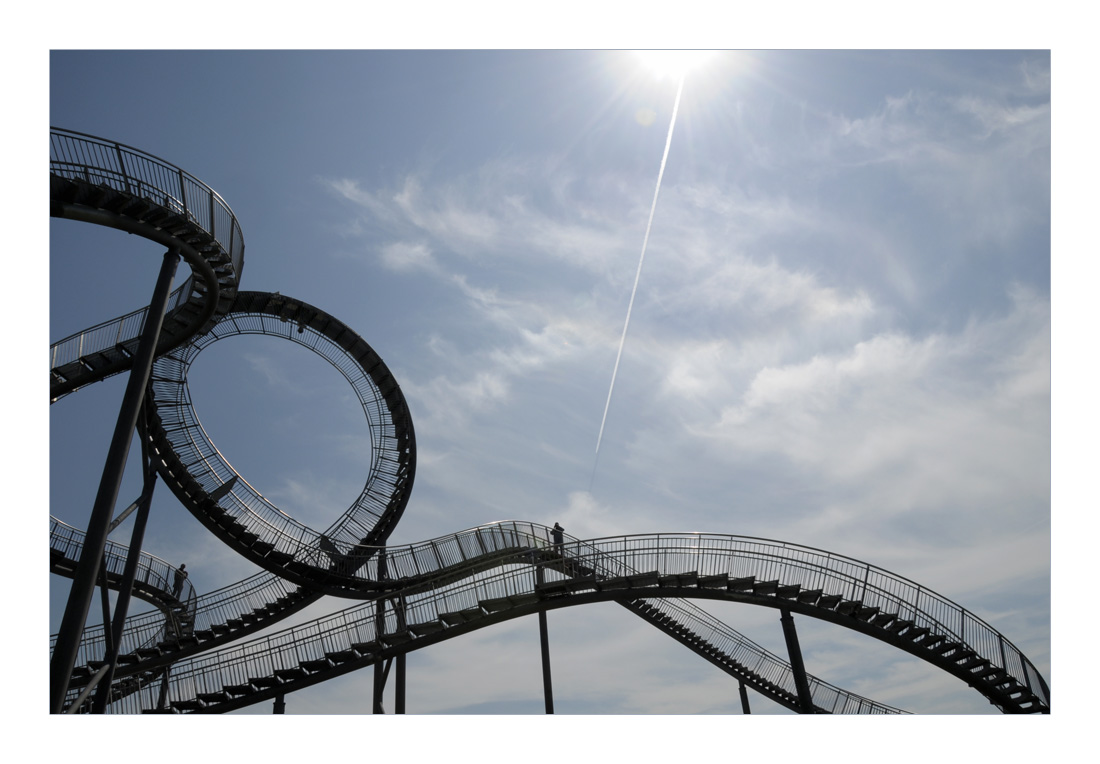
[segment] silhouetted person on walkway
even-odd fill
[[[552,531],[553,544],[556,550],[560,552],[564,542],[563,534],[564,528],[559,523],[555,522]]]
[[[186,568],[185,564],[181,564],[180,568],[175,572],[174,581],[173,596],[178,600],[182,592],[185,580],[188,578],[188,574],[185,569]]]

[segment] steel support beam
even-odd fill
[[[540,610],[538,614],[540,638],[541,655],[545,710],[545,714],[554,714],[554,710],[548,637],[547,615],[545,610]],[[536,566],[536,583],[542,583],[544,579],[544,572],[542,566]]]
[[[104,659],[108,667],[108,672],[95,697],[92,709],[93,713],[105,713],[110,694],[110,687],[117,665],[126,618],[139,563],[145,530],[157,475],[149,454],[146,425],[147,406],[143,405],[138,424],[138,429],[144,476],[143,488],[132,533],[122,580],[119,586],[111,628],[111,636]]]
[[[275,696],[272,714],[285,714],[285,696],[281,693]]]
[[[388,663],[383,665],[384,661],[379,661],[374,664],[372,714],[384,714],[383,697],[388,670]],[[376,634],[380,645],[385,632],[385,601],[382,597],[376,601]],[[380,582],[388,579],[387,557],[383,548],[379,551],[378,568],[378,578]]]
[[[749,700],[746,686],[743,680],[739,680],[739,691],[743,714],[750,714],[751,712],[749,704]]]
[[[50,713],[61,713],[71,679],[82,634],[103,556],[108,531],[140,409],[150,375],[156,347],[179,259],[178,250],[169,250],[164,256],[120,409],[101,480],[86,532],[84,546],[76,569],[51,661]]]
[[[393,662],[393,657],[386,661],[380,661],[374,664],[374,669],[373,706],[372,713],[377,714],[384,714],[383,695],[390,668]]]
[[[800,713],[815,713],[811,695],[793,618],[789,610],[781,608],[781,622],[796,686],[800,708]]]
[[[395,691],[394,710],[395,714],[405,714],[405,702],[406,654],[402,653],[396,656]]]

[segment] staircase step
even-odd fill
[[[332,664],[328,658],[323,658],[319,659],[313,659],[301,661],[300,665],[308,671],[314,673],[329,668],[331,668]]]
[[[856,611],[860,607],[862,607],[862,602],[854,600],[843,600],[835,607],[835,611],[842,615],[850,615]]]
[[[814,590],[804,590],[799,593],[797,597],[797,601],[804,604],[816,604],[822,595],[822,589],[816,589]]]
[[[658,585],[659,574],[655,571],[629,575],[627,579],[631,588],[639,588],[654,587]]]
[[[795,599],[801,590],[800,585],[782,585],[777,587],[776,596],[785,599]]]
[[[908,629],[913,626],[914,622],[912,620],[902,619],[898,618],[888,628],[888,630],[896,634],[900,634],[904,632]]]
[[[225,685],[223,689],[229,695],[237,697],[247,695],[255,692],[255,688],[248,684],[232,684],[230,685]]]
[[[283,682],[276,676],[262,676],[264,677],[249,678],[248,683],[258,688],[267,688],[281,685]]]
[[[256,541],[252,546],[252,551],[262,555],[268,555],[275,547],[275,545],[266,541]]]
[[[598,581],[598,589],[601,591],[606,591],[626,589],[630,588],[630,582],[628,578],[624,577],[615,577]]]
[[[779,580],[773,580],[769,581],[760,581],[755,583],[753,587],[753,593],[759,595],[774,595],[778,589],[779,584]]]
[[[926,627],[914,627],[905,632],[904,636],[915,642],[920,639],[926,636],[930,633],[930,629]]]
[[[732,592],[747,592],[752,590],[756,582],[755,576],[749,576],[745,577],[738,577],[729,579],[728,590]]]
[[[479,600],[479,606],[486,611],[491,613],[505,610],[511,607],[512,603],[508,597],[500,597],[484,600]]]
[[[445,629],[444,625],[438,621],[432,621],[428,622],[409,625],[409,631],[416,636],[423,636],[429,634],[437,633]]]
[[[859,620],[868,622],[879,613],[879,608],[870,606],[861,606],[855,610],[852,615]]]
[[[946,641],[931,648],[933,652],[935,652],[941,655],[945,655],[954,651],[958,651],[963,646],[959,643],[955,642]]]
[[[360,657],[356,651],[352,649],[345,649],[347,650],[342,650],[324,653],[326,658],[327,658],[336,664],[340,664],[355,660]]]
[[[927,648],[932,649],[937,645],[945,641],[945,637],[941,635],[930,633],[924,637],[916,640],[916,644]]]
[[[560,596],[568,593],[570,587],[574,582],[568,579],[561,580],[547,581],[536,584],[535,590],[541,595],[546,596]]]
[[[727,589],[729,582],[728,574],[722,574],[700,576],[698,580],[698,587],[710,589]]]
[[[995,685],[1002,683],[1009,678],[1008,673],[1003,668],[991,665],[988,668],[980,672],[977,672],[979,677],[985,681]]]
[[[305,677],[309,673],[303,668],[299,666],[290,668],[276,670],[274,673],[276,677],[280,679],[284,682],[288,682]]]
[[[197,698],[205,704],[227,702],[229,699],[229,695],[224,691],[220,691],[216,692],[197,693]]]
[[[871,625],[884,628],[894,620],[894,615],[887,613],[879,613],[870,619]]]
[[[442,621],[451,626],[457,625],[463,623],[482,617],[484,614],[478,606],[457,611],[441,614],[440,617]]]
[[[267,559],[280,565],[285,565],[293,559],[293,555],[279,550],[274,550],[267,553]]]
[[[817,606],[826,609],[832,609],[836,608],[843,598],[841,595],[833,594],[824,594],[817,600]]]

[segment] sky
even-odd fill
[[[418,447],[416,486],[390,543],[410,543],[500,519],[558,522],[579,538],[664,531],[710,531],[785,540],[861,559],[916,581],[968,608],[1009,637],[1051,681],[1051,55],[1047,50],[915,51],[779,50],[722,53],[686,77],[599,454],[595,450],[676,96],[676,80],[656,78],[629,51],[54,51],[49,54],[49,123],[131,145],[176,164],[216,189],[239,217],[247,247],[241,289],[276,291],[316,304],[354,328],[379,352],[399,382],[412,412]],[[199,416],[222,453],[275,505],[321,529],[355,500],[364,480],[362,423],[340,374],[306,352],[265,338],[235,338],[205,351],[192,369],[191,390]],[[548,618],[558,714],[740,714],[736,682],[615,604],[555,610]],[[537,621],[531,616],[409,655],[408,712],[419,714],[538,714],[543,710]],[[49,341],[147,304],[162,252],[144,240],[70,221],[49,221]],[[807,670],[826,681],[918,714],[990,714],[996,710],[962,682],[860,634],[803,617],[796,619]],[[48,411],[50,513],[78,527],[85,525],[125,382],[118,377],[61,400]],[[220,588],[256,571],[201,528],[162,486],[156,495],[144,549],[188,569],[199,592]],[[359,672],[287,697],[288,715],[369,712],[371,672]],[[768,608],[701,604],[776,654],[785,655],[778,614]],[[50,629],[56,632],[69,582],[50,579]],[[139,474],[132,456],[119,507],[137,495]],[[355,604],[327,597],[295,621]],[[753,714],[788,713],[754,694]]]

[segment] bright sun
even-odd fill
[[[690,71],[698,68],[715,55],[715,51],[709,50],[640,50],[635,52],[643,67],[659,78],[669,78],[678,79],[684,76]]]

